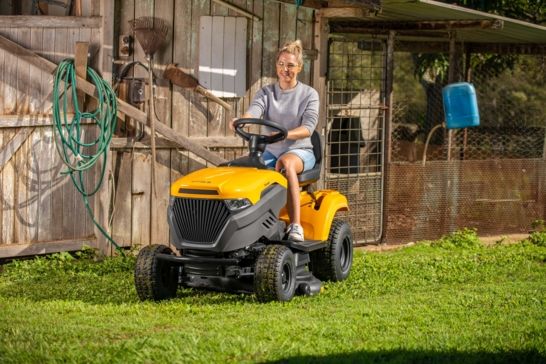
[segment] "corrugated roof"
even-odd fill
[[[389,22],[412,21],[444,21],[481,20],[502,21],[502,29],[496,29],[488,28],[456,29],[456,40],[473,43],[481,43],[546,44],[546,27],[518,20],[431,0],[382,0],[382,11],[376,15],[372,14],[361,21],[385,21]],[[396,37],[400,39],[428,41],[432,40],[439,41],[448,40],[447,31],[440,32],[436,31],[419,31],[418,33],[405,36],[401,34]],[[350,24],[358,25],[358,19]],[[349,24],[345,20],[342,24]]]

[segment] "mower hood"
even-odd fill
[[[273,170],[241,167],[213,167],[199,170],[191,173],[175,181],[171,186],[171,196],[178,197],[212,199],[248,199],[253,204],[257,203],[260,199],[263,191],[270,186],[277,184],[287,188],[287,180],[283,175]]]

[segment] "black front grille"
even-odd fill
[[[230,212],[222,200],[195,199],[187,198],[176,198],[172,207],[174,228],[177,234],[185,241],[201,243],[213,243],[218,237],[229,218]]]

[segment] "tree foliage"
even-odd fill
[[[439,0],[443,2],[454,3],[458,5],[509,17],[537,24],[546,24],[546,0],[460,0]]]

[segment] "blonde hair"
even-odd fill
[[[303,66],[303,49],[301,41],[299,39],[291,42],[286,42],[283,46],[278,52],[277,56],[277,60],[278,60],[281,54],[284,53],[288,53],[293,55],[296,56],[297,61],[299,66]]]

